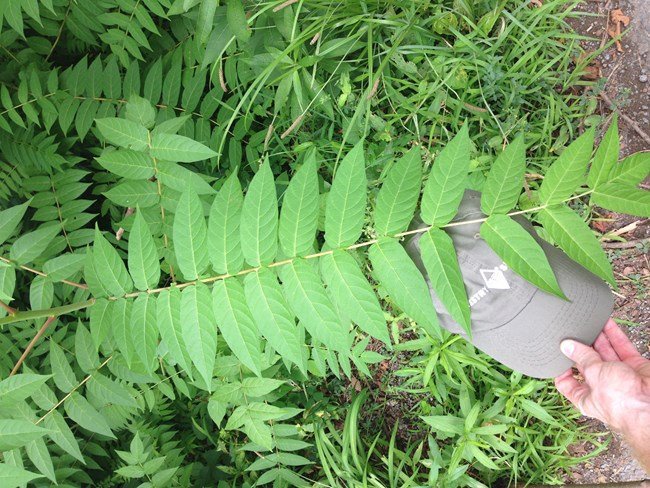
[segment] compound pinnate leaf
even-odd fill
[[[101,232],[96,227],[94,238],[92,257],[94,270],[105,289],[112,295],[116,297],[122,296],[133,290],[133,283],[121,257],[109,242],[103,236]]]
[[[184,339],[181,323],[181,289],[173,287],[168,290],[163,290],[159,295],[156,301],[156,306],[157,322],[162,341],[167,347],[168,352],[172,360],[191,376],[192,371],[190,367],[190,361]]]
[[[65,411],[71,420],[83,428],[91,432],[106,436],[110,438],[116,438],[105,419],[84,397],[77,392],[73,392],[71,396],[67,398],[64,404]]]
[[[271,270],[264,268],[256,272],[248,273],[244,280],[244,289],[247,303],[260,333],[280,355],[298,366],[301,370],[305,371],[301,350],[303,342],[300,338],[299,330],[295,323],[294,318],[286,302],[279,284],[275,275]]]
[[[54,382],[61,391],[68,393],[76,387],[78,383],[77,379],[69,363],[63,350],[53,339],[50,343],[50,352],[49,356]]]
[[[19,264],[25,264],[38,258],[47,248],[52,241],[61,231],[61,225],[54,224],[42,227],[34,231],[24,234],[13,243],[10,250],[10,259]]]
[[[29,459],[38,470],[41,473],[51,481],[56,484],[56,478],[51,456],[43,439],[39,438],[28,443],[25,447],[25,451]]]
[[[213,311],[221,334],[231,350],[242,363],[257,375],[261,375],[260,366],[262,359],[259,332],[246,302],[244,289],[237,279],[228,279],[215,282],[212,291]]]
[[[616,286],[611,265],[603,249],[591,230],[581,217],[567,206],[563,205],[546,208],[537,215],[540,222],[553,240],[565,251],[567,255],[587,269],[609,282],[612,286]]]
[[[99,358],[90,333],[83,323],[79,321],[76,326],[75,339],[75,356],[78,366],[86,373],[91,373],[100,365]]]
[[[542,203],[547,204],[553,204],[562,202],[572,195],[579,186],[584,183],[587,166],[591,157],[594,141],[594,129],[592,128],[579,137],[564,150],[554,163],[553,162],[547,171],[544,179],[539,191],[539,196]]]
[[[90,323],[89,321],[90,332],[95,349],[97,351],[104,340],[111,335],[112,330],[110,310],[110,301],[103,299],[97,299],[94,305],[90,309]]]
[[[596,151],[588,174],[587,183],[590,188],[595,188],[602,183],[607,182],[614,166],[618,160],[620,147],[618,127],[618,115],[614,114],[612,121],[607,131],[603,137]]]
[[[146,208],[151,207],[159,203],[160,197],[155,183],[147,180],[125,180],[102,194],[116,204],[125,207],[135,207],[136,205],[142,208]]]
[[[342,314],[346,315],[365,332],[383,342],[390,348],[390,340],[384,315],[378,300],[371,286],[364,276],[354,258],[344,250],[337,250],[320,258],[321,273],[334,302]]]
[[[28,420],[16,419],[0,419],[0,451],[8,451],[22,446],[49,433],[47,429],[38,426]]]
[[[650,191],[642,190],[630,185],[622,185],[614,182],[601,185],[594,190],[591,200],[596,205],[618,212],[643,217],[650,217]]]
[[[338,316],[321,282],[320,277],[312,262],[301,259],[296,259],[290,263],[281,267],[279,272],[283,285],[283,289],[288,303],[301,322],[314,339],[322,343],[327,347],[340,352],[349,351],[348,337],[349,331],[349,324]]]
[[[118,150],[104,151],[101,156],[96,158],[100,165],[109,171],[119,176],[130,179],[139,180],[145,180],[151,178],[154,174],[154,164],[152,158],[145,153],[131,150],[124,149]]]
[[[173,227],[173,237],[175,252],[179,268],[186,280],[194,280],[207,270],[208,264],[207,235],[207,228],[203,212],[203,206],[198,196],[194,192],[187,188],[180,197],[174,218]]]
[[[506,215],[491,215],[481,226],[480,235],[511,269],[530,282],[543,290],[565,299],[546,256],[543,250],[531,234],[518,223]]]
[[[15,230],[22,219],[28,207],[28,202],[0,211],[0,244],[3,244],[6,240]]]
[[[449,313],[463,328],[471,337],[470,309],[462,275],[461,274],[453,242],[446,232],[435,227],[423,234],[420,240],[421,257],[433,289]]]
[[[206,285],[199,282],[194,286],[190,286],[184,289],[181,294],[181,314],[182,320],[181,325],[187,352],[189,357],[206,384],[207,389],[211,390],[211,381],[216,357],[217,333],[210,292]]]
[[[278,246],[277,242],[278,222],[278,204],[275,183],[268,159],[261,166],[251,182],[242,206],[240,229],[242,251],[247,263],[252,266],[258,266],[271,263],[276,256]]]
[[[360,236],[364,222],[367,196],[367,183],[365,169],[365,160],[363,150],[363,141],[361,141],[344,157],[337,171],[327,198],[327,203],[325,219],[325,240],[331,248],[345,247],[354,244]]]
[[[132,121],[119,118],[102,118],[96,120],[97,127],[102,136],[111,144],[128,149],[132,149],[138,151],[143,151],[148,147],[149,141],[149,133],[145,127]]]
[[[206,146],[194,140],[184,136],[173,134],[154,133],[152,140],[150,151],[151,156],[158,159],[175,162],[192,162],[201,161],[215,156],[218,154]]]
[[[251,37],[251,32],[248,28],[243,2],[239,0],[227,0],[226,5],[226,17],[228,25],[232,33],[234,34],[238,41],[243,42],[247,41]]]
[[[403,248],[396,240],[389,238],[383,238],[369,248],[369,257],[379,282],[388,292],[397,306],[399,307],[430,334],[435,337],[441,336],[436,313],[434,308],[429,289],[421,273]]]
[[[422,164],[420,147],[416,146],[403,155],[388,172],[385,180],[378,194],[374,217],[376,230],[381,235],[394,235],[405,231],[413,217],[419,196],[422,178]]]
[[[233,274],[241,270],[244,260],[241,248],[240,229],[241,212],[244,198],[240,183],[236,173],[232,173],[225,182],[215,198],[210,210],[208,226],[208,250],[213,269],[218,273],[224,274],[229,273]]]
[[[466,187],[470,160],[470,142],[466,123],[459,132],[445,147],[435,159],[424,190],[421,205],[421,217],[429,225],[441,226],[449,223],[457,211]]]
[[[143,291],[155,287],[158,283],[160,279],[160,268],[158,252],[149,227],[139,210],[137,209],[129,237],[128,244],[128,268],[136,288]]]
[[[613,165],[608,183],[619,185],[625,185],[634,187],[644,180],[650,172],[650,152],[646,151],[633,154],[627,157],[617,164]]]
[[[156,352],[158,340],[158,327],[156,323],[157,319],[155,306],[156,302],[154,295],[142,294],[135,299],[131,308],[130,322],[131,336],[134,348],[137,355],[144,366],[146,371],[150,373],[155,369],[156,357]]]
[[[43,266],[43,271],[51,281],[55,282],[71,278],[76,273],[82,269],[86,258],[85,254],[71,254],[63,254],[47,261]]]
[[[41,385],[51,377],[50,375],[28,374],[17,374],[0,381],[0,402],[5,403],[19,402],[29,397],[40,388]]]
[[[526,149],[523,135],[520,135],[502,151],[493,163],[483,188],[481,199],[481,208],[484,214],[506,213],[511,210],[516,204],[521,191],[524,180],[524,174],[526,166]]]
[[[286,256],[291,257],[309,254],[312,250],[318,224],[319,196],[317,166],[313,152],[294,175],[290,182],[284,195],[279,224],[279,239],[282,250]]]
[[[62,415],[58,411],[53,411],[44,419],[43,423],[45,428],[50,429],[49,437],[63,450],[78,460],[85,464],[85,461],[81,452],[77,441]]]
[[[121,299],[109,302],[108,311],[109,320],[112,326],[112,336],[118,349],[124,358],[128,366],[130,367],[135,354],[131,331],[131,319],[130,319],[132,304],[132,300]]]
[[[0,463],[0,485],[7,488],[14,487],[23,486],[35,479],[42,478],[43,476],[26,470],[16,466],[5,463]]]

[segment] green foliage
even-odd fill
[[[423,258],[436,294],[468,332],[471,319],[452,244],[444,229],[454,218],[466,187],[483,188],[484,236],[515,270],[541,287],[560,293],[537,242],[507,213],[516,207],[527,167],[546,175],[541,187],[531,180],[529,199],[541,204],[524,209],[570,257],[611,282],[611,269],[593,233],[575,209],[588,202],[647,216],[647,194],[636,186],[648,173],[648,154],[633,155],[618,164],[618,130],[613,123],[586,173],[592,150],[593,130],[566,147],[590,100],[569,97],[553,88],[572,86],[587,58],[571,71],[576,46],[561,24],[569,13],[557,0],[535,10],[515,2],[444,2],[440,5],[333,5],[312,1],[295,4],[166,0],[79,2],[21,0],[6,2],[0,11],[3,57],[0,80],[0,339],[0,485],[204,486],[303,485],[314,482],[350,486],[371,473],[384,485],[479,486],[503,475],[508,464],[532,481],[553,477],[572,426],[543,384],[488,370],[484,357],[439,328],[424,278],[399,243],[419,205],[430,228],[423,229]],[[437,407],[423,401],[419,413],[428,427],[425,444],[414,443],[400,452],[392,424],[390,441],[363,430],[362,400],[353,401],[343,437],[339,436],[337,398],[347,398],[343,386],[369,380],[387,350],[419,351],[399,374],[408,390],[434,396]],[[519,458],[505,444],[514,438]],[[404,344],[401,327],[414,337]],[[537,432],[542,424],[561,429]],[[525,133],[506,146],[510,134]],[[554,436],[559,450],[548,453]]]

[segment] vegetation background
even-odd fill
[[[261,2],[178,0],[105,0],[95,2],[21,0],[1,3],[0,136],[0,204],[5,213],[0,281],[4,311],[0,447],[3,485],[241,486],[273,484],[279,486],[481,486],[520,481],[556,483],[580,459],[566,450],[579,442],[592,444],[582,457],[595,456],[605,445],[576,423],[577,414],[560,399],[550,383],[522,377],[493,362],[457,337],[423,333],[361,254],[360,262],[380,299],[388,331],[355,335],[351,357],[311,357],[308,375],[289,367],[289,354],[279,358],[267,347],[264,377],[256,378],[220,339],[212,389],[191,373],[169,346],[155,349],[155,371],[128,367],[128,342],[102,336],[115,328],[115,315],[98,316],[100,307],[49,309],[98,299],[102,286],[122,286],[127,276],[109,276],[122,267],[144,225],[151,229],[163,268],[143,268],[145,289],[164,276],[163,287],[176,280],[174,269],[190,280],[171,218],[187,196],[188,215],[207,214],[211,197],[236,170],[248,197],[261,168],[271,171],[275,190],[282,200],[298,169],[318,160],[318,186],[323,196],[354,146],[365,140],[363,162],[371,206],[399,157],[418,146],[427,169],[462,127],[468,131],[468,187],[481,189],[503,147],[525,133],[525,192],[519,208],[534,206],[547,169],[578,135],[612,126],[600,113],[595,82],[586,75],[597,52],[586,54],[566,20],[573,18],[573,2],[456,1],[430,2]],[[581,223],[601,216],[585,197],[570,202]],[[362,208],[362,241],[382,233]],[[160,164],[153,182],[143,154],[184,164]],[[324,196],[320,197],[318,230],[327,230]],[[118,161],[110,146],[127,146],[133,151]],[[90,281],[99,256],[107,258],[96,283]],[[147,302],[141,299],[137,310],[151,323]],[[156,141],[139,146],[140,127]],[[14,309],[37,311],[31,315],[13,315]],[[646,195],[636,202],[644,216]],[[603,228],[595,236],[612,238]],[[178,193],[190,181],[191,192]]]

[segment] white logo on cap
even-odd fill
[[[507,269],[507,266],[503,265],[499,266],[489,269],[480,269],[481,275],[485,283],[487,288],[492,289],[498,289],[502,290],[511,288],[503,273],[503,271]]]

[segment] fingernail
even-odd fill
[[[563,340],[560,346],[561,350],[565,356],[570,357],[571,357],[575,347],[573,341],[569,340],[565,340],[564,342]]]

